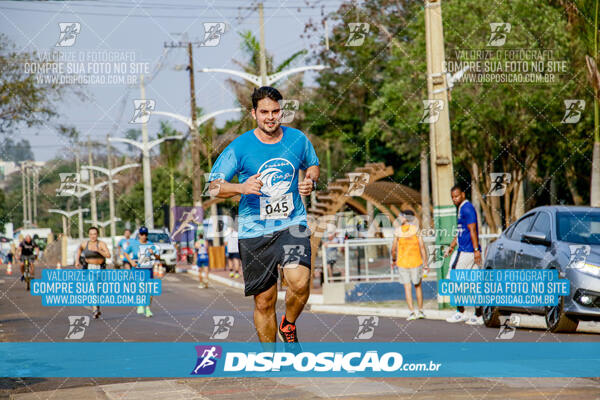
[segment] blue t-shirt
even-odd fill
[[[239,206],[239,239],[258,237],[281,230],[293,225],[306,225],[306,212],[298,190],[298,173],[300,169],[304,170],[311,166],[320,164],[313,146],[305,135],[297,129],[282,126],[283,135],[279,143],[269,144],[261,142],[256,136],[253,129],[237,137],[219,156],[212,168],[210,180],[223,179],[230,181],[236,174],[240,183],[244,182],[251,176],[261,172],[260,180],[264,183],[261,189],[262,195],[242,195]]]
[[[123,238],[118,242],[118,246],[121,250],[121,253],[125,253],[129,254],[131,257],[131,255],[128,251],[129,245],[131,241],[136,240],[132,238],[126,239],[127,238]],[[123,254],[122,254],[121,258],[124,262],[125,261],[127,260]]]
[[[459,207],[457,220],[458,230],[458,251],[469,252],[474,252],[474,249],[468,225],[474,223],[476,224],[476,232],[478,236],[477,214],[475,208],[469,201],[465,200]]]
[[[152,268],[154,264],[155,260],[154,254],[159,254],[159,248],[150,241],[142,244],[138,240],[134,239],[130,240],[130,244],[127,250],[128,254],[130,254],[132,259],[138,261],[136,268]]]

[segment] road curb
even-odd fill
[[[374,307],[345,305],[330,305],[316,304],[311,306],[311,312],[317,312],[354,315],[376,315],[385,317],[406,318],[410,313],[409,308],[394,308]],[[444,320],[454,314],[455,310],[439,310],[425,309],[424,312],[427,319],[438,320]]]

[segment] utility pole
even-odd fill
[[[114,187],[113,183],[112,176],[109,176],[109,212],[110,228],[110,232],[112,244],[112,254],[114,254],[115,248],[116,225],[115,220],[114,195]],[[111,149],[111,144],[109,140],[108,141],[109,137],[108,133],[106,137],[107,143],[107,164],[108,170],[112,170]]]
[[[202,190],[203,190],[201,176],[202,175],[195,170],[200,167],[200,153],[201,143],[198,130],[197,117],[197,110],[195,92],[194,65],[193,62],[193,43],[190,41],[186,41],[182,42],[166,44],[163,47],[186,47],[188,54],[188,65],[186,68],[189,74],[190,93],[191,125],[188,124],[190,131],[191,141],[192,165],[192,169],[194,172],[192,178],[192,197],[194,206],[202,207]]]
[[[258,5],[259,16],[260,22],[259,26],[260,28],[260,66],[261,82],[261,86],[267,86],[267,79],[266,56],[266,49],[264,27],[264,9],[263,4],[261,1]]]
[[[197,125],[197,112],[195,92],[194,67],[193,64],[193,47],[191,42],[187,42],[188,60],[188,67],[190,87],[190,98],[192,129],[191,127],[192,145],[192,163],[194,172],[200,167],[200,140]],[[199,172],[193,174],[193,200],[194,206],[202,207],[202,183]]]
[[[27,206],[28,216],[27,214],[28,225],[31,226],[33,220],[32,217],[32,204],[31,200],[32,194],[31,186],[30,171],[30,165],[29,161],[26,165],[25,170],[26,183],[27,191],[26,189],[27,199]]]
[[[429,100],[437,102],[441,101],[442,108],[437,110],[439,114],[434,122],[430,123],[430,133],[432,188],[436,234],[436,245],[447,245],[451,242],[456,224],[456,210],[452,202],[450,190],[454,182],[449,118],[448,87],[447,76],[443,66],[445,58],[441,0],[425,0],[425,17],[427,68],[427,81]],[[450,261],[446,258],[438,275],[438,279],[443,279],[446,275]],[[438,305],[439,309],[449,307],[442,296],[438,296]],[[441,250],[438,246],[438,257]]]
[[[83,219],[82,212],[80,211],[78,214],[78,236],[81,241],[83,238]],[[80,175],[80,160],[79,149],[78,147],[75,154],[76,160],[76,173]],[[78,204],[78,210],[81,210],[81,202],[81,196],[77,196]],[[79,187],[77,190],[79,191]]]
[[[98,220],[97,215],[96,199],[96,195],[95,190],[90,190],[91,210],[91,219],[93,222],[94,226],[96,226]],[[91,167],[93,164],[92,150],[91,143],[91,139],[88,135],[88,162]],[[95,185],[94,179],[94,175],[93,171],[89,171],[89,182],[92,189]]]
[[[32,169],[32,178],[33,200],[33,223],[37,228],[37,203],[38,191],[39,183],[38,185],[39,172],[38,167],[34,165]]]
[[[23,227],[26,228],[27,226],[27,202],[26,187],[25,166],[25,162],[23,161],[20,166],[21,166],[22,184],[22,189],[23,221]]]
[[[147,122],[142,122],[142,142],[145,150],[143,152],[143,165],[142,163],[143,173],[144,198],[145,220],[145,225],[150,229],[154,229],[153,208],[151,177],[151,172],[149,160],[148,137]],[[145,101],[146,97],[145,93],[144,78],[142,74],[140,77],[140,88],[142,101]]]

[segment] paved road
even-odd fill
[[[270,398],[320,398],[324,397],[365,398],[369,397],[386,398],[437,399],[442,395],[446,398],[513,398],[544,399],[554,398],[600,399],[600,379],[552,379],[402,378],[379,379],[363,378],[277,379],[273,378],[233,379],[218,378],[202,379],[111,379],[85,378],[21,379],[0,379],[0,398],[13,394],[15,399],[116,398],[185,398],[212,399],[241,398],[255,399]],[[252,303],[236,289],[218,285],[200,290],[192,278],[184,274],[168,274],[163,281],[163,294],[155,298],[153,304],[154,318],[146,318],[136,314],[133,307],[106,307],[100,320],[92,320],[82,340],[97,342],[135,342],[144,341],[195,342],[210,341],[214,329],[213,316],[233,316],[234,324],[226,341],[256,341],[252,318]],[[0,341],[63,342],[68,331],[68,316],[87,315],[91,312],[82,307],[42,307],[40,298],[30,296],[15,276],[0,275]],[[380,317],[371,341],[425,342],[430,341],[464,341],[468,342],[495,341],[497,330],[431,320],[407,321],[402,319]],[[300,340],[307,341],[353,342],[358,329],[357,316],[313,313],[307,310],[298,323]],[[598,341],[600,336],[591,334],[551,334],[541,330],[518,329],[513,340],[536,342]],[[278,302],[278,316],[283,313],[283,302]],[[591,371],[590,375],[598,375],[597,371]]]

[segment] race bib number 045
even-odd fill
[[[260,196],[260,219],[283,219],[289,217],[294,209],[293,195],[291,192],[279,197]]]

